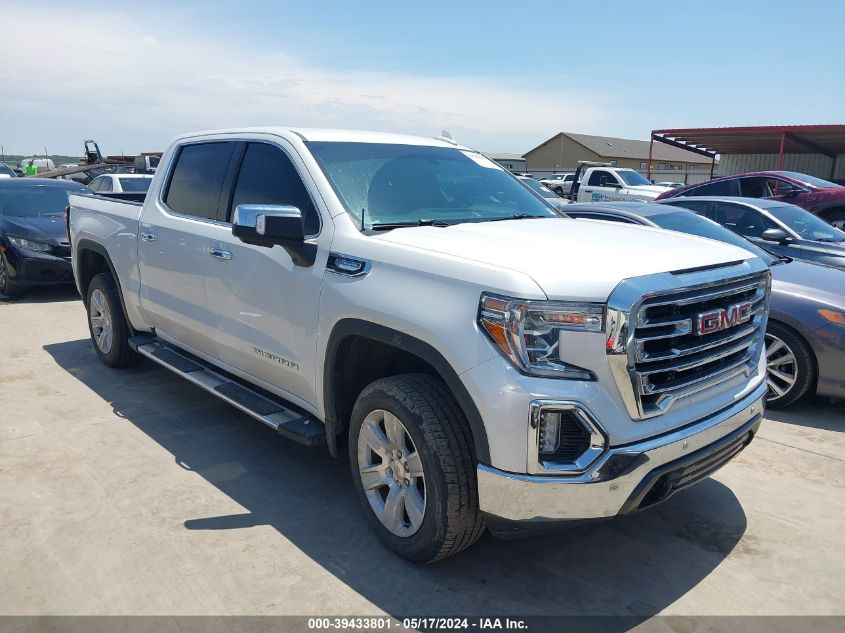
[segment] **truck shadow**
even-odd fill
[[[409,615],[607,615],[628,616],[621,628],[627,628],[669,606],[709,575],[740,543],[746,528],[746,517],[733,492],[712,478],[646,512],[613,520],[567,527],[519,540],[500,541],[487,534],[470,550],[436,565],[418,566],[406,562],[385,549],[367,524],[354,493],[346,460],[332,459],[323,448],[305,448],[281,438],[271,430],[148,361],[131,370],[115,371],[100,364],[87,339],[44,346],[55,362],[112,406],[116,415],[128,421],[171,454],[175,463],[198,474],[248,511],[228,516],[192,517],[183,522],[186,530],[232,530],[267,524],[290,542],[330,573],[385,612],[398,617]]]

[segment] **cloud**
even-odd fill
[[[319,66],[283,51],[257,48],[248,44],[248,34],[235,34],[226,41],[197,25],[168,19],[157,10],[155,24],[169,25],[151,33],[150,20],[117,11],[81,12],[70,6],[27,3],[4,8],[4,49],[8,52],[0,68],[0,133],[7,150],[26,152],[47,145],[50,151],[78,151],[82,138],[95,137],[108,153],[160,150],[170,137],[189,130],[268,124],[372,129],[434,135],[449,129],[460,141],[488,150],[525,151],[557,130],[597,128],[606,114],[589,96],[557,89],[535,88],[515,78],[421,76],[362,68],[352,72]]]

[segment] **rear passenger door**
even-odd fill
[[[208,281],[209,300],[214,306],[216,342],[221,359],[259,385],[298,404],[311,405],[316,401],[314,390],[317,322],[322,277],[331,240],[333,224],[326,213],[322,218],[315,198],[308,192],[316,190],[304,165],[297,153],[280,138],[272,141],[248,140],[240,156],[230,198],[226,202],[226,222],[230,221],[233,210],[240,204],[290,205],[299,208],[303,216],[307,241],[320,244],[316,263],[310,266],[295,265],[288,251],[281,246],[265,247],[243,243],[227,231],[214,246],[227,254],[227,259],[214,261]]]
[[[139,263],[141,282],[140,303],[149,321],[161,337],[191,351],[216,357],[216,304],[208,297],[208,277],[212,272],[213,248],[229,230],[218,218],[224,193],[231,182],[233,157],[238,143],[231,141],[211,141],[183,144],[169,161],[165,184],[144,207],[139,230]]]

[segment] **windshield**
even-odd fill
[[[556,199],[559,197],[549,189],[545,187],[537,181],[533,179],[529,178],[519,178],[522,182],[543,197],[549,199]]]
[[[558,217],[543,200],[490,160],[474,152],[451,148],[408,145],[347,142],[309,142],[308,146],[344,206],[360,226],[363,212],[367,227],[376,224],[415,224],[422,220],[451,223],[506,219],[515,215]]]
[[[152,178],[124,178],[126,177],[118,179],[120,183],[121,187],[124,192],[146,192],[149,188]]]
[[[653,185],[650,181],[636,171],[630,170],[619,170],[615,173],[628,185],[630,186]]]
[[[682,212],[663,214],[652,216],[649,219],[662,228],[694,235],[732,244],[751,252],[765,261],[767,265],[772,265],[775,261],[773,257],[755,244],[730,230],[718,224],[691,211],[682,211]]]
[[[27,217],[61,216],[68,205],[68,194],[87,192],[87,188],[69,189],[54,187],[34,186],[32,187],[0,187],[0,216]]]
[[[805,174],[797,172],[786,171],[782,171],[778,173],[810,186],[817,188],[843,188],[842,186],[829,181]]]
[[[766,210],[773,216],[804,239],[828,242],[845,242],[845,233],[801,208],[791,205],[787,206],[771,207]]]

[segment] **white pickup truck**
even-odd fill
[[[762,418],[766,390],[763,345],[770,279],[764,263],[746,251],[721,243],[656,229],[562,218],[540,197],[483,155],[447,141],[388,134],[312,129],[257,128],[192,134],[177,138],[165,152],[143,205],[88,195],[73,195],[67,218],[76,283],[84,299],[94,350],[105,364],[122,368],[145,356],[288,437],[307,445],[325,444],[334,456],[346,453],[363,510],[386,545],[411,561],[432,562],[470,546],[488,525],[494,532],[514,531],[527,523],[607,517],[649,507],[720,467],[751,442]]]
[[[593,163],[600,166],[587,166],[592,163],[583,163],[576,171],[569,193],[569,197],[578,202],[634,201],[647,202],[652,201],[664,192],[672,190],[672,187],[662,186],[657,186],[633,169],[619,168]]]

